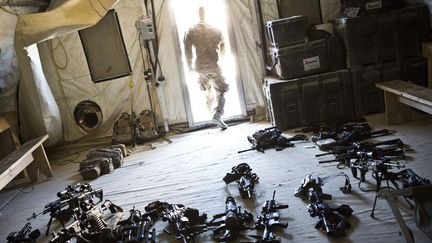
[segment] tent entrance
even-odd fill
[[[208,94],[200,89],[198,82],[199,74],[193,71],[189,72],[186,62],[183,42],[185,33],[193,26],[199,22],[198,11],[199,7],[204,7],[206,11],[206,22],[220,30],[224,38],[225,46],[225,51],[224,55],[219,57],[219,63],[226,81],[229,85],[229,91],[225,93],[226,102],[224,111],[223,119],[235,118],[246,114],[245,104],[243,90],[237,70],[237,64],[235,58],[233,44],[228,27],[228,14],[226,10],[225,0],[214,0],[210,1],[198,0],[184,0],[180,1],[171,1],[172,6],[175,17],[179,42],[181,50],[184,76],[185,93],[186,108],[188,113],[189,124],[192,125],[202,124],[211,121],[217,102],[216,96],[213,87],[212,90],[214,101],[212,105],[208,105]]]

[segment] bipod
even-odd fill
[[[376,206],[378,195],[378,193],[381,188],[381,184],[382,180],[385,180],[387,185],[388,190],[389,189],[392,189],[389,184],[389,180],[392,183],[395,189],[400,189],[399,186],[394,179],[390,177],[391,172],[381,172],[378,176],[379,172],[373,172],[375,178],[377,183],[376,189],[376,193],[372,210],[371,215],[372,218],[375,218],[374,213]],[[414,209],[414,207],[411,202],[410,202],[406,196],[403,196],[403,197],[408,204],[410,205],[411,209]]]

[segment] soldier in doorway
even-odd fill
[[[214,109],[213,122],[222,129],[226,129],[228,127],[221,118],[224,112],[225,99],[224,96],[230,87],[226,82],[221,69],[218,64],[219,54],[224,55],[224,43],[221,31],[211,26],[205,22],[205,11],[203,7],[199,7],[199,14],[200,22],[189,29],[185,35],[184,42],[186,60],[189,70],[197,72],[199,76],[198,82],[201,90],[205,92],[207,100],[207,106],[210,111],[212,109],[214,101],[212,87],[215,89],[217,105]],[[193,54],[192,47],[194,47],[196,56],[194,68],[192,65]]]

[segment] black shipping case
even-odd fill
[[[292,79],[325,72],[329,69],[328,51],[326,41],[325,39],[321,39],[296,45],[279,48],[274,47],[269,49],[272,62],[270,69],[278,76],[282,79]]]
[[[379,82],[400,79],[402,74],[401,71],[401,66],[400,62],[391,62],[380,65],[373,65],[351,70],[351,75],[353,88],[354,108],[355,116],[359,118],[369,114],[383,112],[385,111],[383,91],[375,87],[375,84]]]
[[[419,4],[405,8],[381,14],[377,14],[351,18],[337,18],[335,28],[338,35],[344,40],[347,54],[347,67],[353,69],[358,69],[366,66],[377,65],[390,62],[399,61],[416,57],[421,57],[421,43],[429,40],[429,16],[427,6]]]
[[[305,42],[306,37],[307,39],[308,18],[304,16],[294,16],[292,17],[286,18],[270,21],[268,21],[266,25],[269,41],[273,47],[277,47],[279,48],[284,47],[289,45],[293,45]]]
[[[265,84],[264,88],[268,106],[268,112],[272,124],[282,130],[295,127],[310,125],[318,122],[333,121],[341,119],[349,119],[353,118],[352,88],[351,84],[350,73],[348,70],[340,70],[335,72],[331,72],[313,76],[290,80],[281,80],[271,77],[265,78]]]
[[[427,58],[411,58],[413,59],[408,59],[403,62],[402,65],[402,80],[415,84],[425,87],[428,87],[428,62]]]
[[[359,10],[359,15],[366,14],[376,13],[389,11],[397,7],[400,7],[403,3],[403,1],[399,0],[340,0],[341,5],[342,13],[344,12],[346,8],[358,8]]]

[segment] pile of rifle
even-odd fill
[[[159,220],[169,223],[164,232],[183,242],[194,242],[197,235],[211,230],[213,239],[220,241],[237,241],[242,231],[255,229],[262,234],[258,235],[242,235],[251,237],[255,243],[280,243],[281,239],[276,237],[274,230],[287,228],[288,224],[280,221],[279,209],[285,209],[289,206],[276,203],[274,191],[272,199],[265,202],[262,208],[261,215],[255,219],[251,213],[237,205],[233,197],[227,197],[225,201],[225,209],[222,213],[214,215],[211,220],[207,222],[207,215],[194,208],[190,208],[183,205],[157,201],[148,204],[143,211],[132,208],[127,218],[122,220],[124,210],[107,199],[104,203],[102,188],[94,189],[88,183],[69,186],[63,191],[57,193],[58,199],[47,204],[41,212],[33,214],[28,220],[35,218],[42,214],[49,214],[50,218],[47,225],[46,236],[54,219],[62,228],[54,233],[50,243],[65,243],[69,242],[86,243],[156,243],[156,234],[155,223]],[[367,171],[371,173],[376,182],[376,193],[380,190],[383,180],[397,188],[430,184],[429,180],[418,176],[411,168],[395,172],[389,170],[406,167],[399,164],[399,160],[405,159],[405,144],[399,139],[395,139],[378,142],[363,141],[371,138],[393,134],[393,132],[386,129],[375,131],[367,124],[345,124],[337,126],[319,126],[305,129],[301,132],[314,132],[312,139],[321,149],[329,151],[315,156],[335,155],[335,159],[320,162],[320,164],[338,162],[338,168],[350,168],[354,177],[359,179],[359,188],[364,191],[360,184],[366,181]],[[333,176],[323,177],[314,177],[307,175],[293,195],[307,201],[309,216],[320,218],[315,227],[330,236],[345,236],[350,225],[346,218],[352,215],[353,210],[346,204],[337,206],[325,203],[333,197],[323,192],[322,188],[327,181],[340,176],[345,177],[345,185],[339,189],[344,193],[352,191],[349,176],[342,172]],[[92,150],[80,166],[81,175],[87,178],[93,178],[105,173],[110,173],[113,169],[122,165],[123,158],[126,154],[123,145],[119,147]],[[299,135],[290,138],[284,137],[281,131],[274,127],[255,132],[248,139],[253,148],[238,153],[251,150],[264,151],[271,148],[278,150],[294,146],[293,142],[307,140],[307,136]],[[241,163],[231,169],[222,180],[227,184],[237,182],[240,194],[244,198],[251,199],[259,177],[247,163]],[[35,242],[41,233],[37,230],[33,230],[29,222],[19,231],[10,233],[7,239],[7,243]],[[376,196],[372,211],[373,216],[377,200]],[[405,198],[410,205],[410,201]]]
[[[405,144],[399,139],[386,140],[378,142],[364,141],[364,140],[379,136],[383,136],[393,134],[393,132],[386,129],[375,131],[367,124],[350,124],[337,127],[321,127],[319,131],[315,131],[314,140],[319,147],[330,152],[316,155],[318,157],[329,155],[334,155],[335,159],[319,161],[320,164],[337,162],[337,168],[341,169],[346,167],[350,168],[353,176],[359,179],[359,189],[363,191],[372,191],[362,188],[361,184],[366,181],[366,173],[371,172],[373,178],[376,182],[376,188],[372,190],[378,192],[381,188],[382,182],[386,181],[387,185],[391,184],[397,189],[401,188],[401,184],[403,188],[415,186],[430,184],[430,181],[417,175],[412,169],[407,169],[397,172],[391,172],[390,169],[400,169],[406,167],[398,162],[401,160],[405,160],[406,156],[405,152],[407,151]],[[375,198],[371,214],[373,218],[376,204],[377,197]],[[404,199],[413,207],[409,199]]]
[[[262,209],[262,216],[258,217],[253,227],[246,226],[254,221],[253,215],[245,210],[243,212],[232,197],[227,198],[225,204],[225,212],[214,216],[212,220],[207,223],[207,215],[200,213],[198,209],[190,208],[180,204],[170,204],[166,202],[156,201],[149,204],[141,211],[134,207],[130,210],[127,218],[122,220],[124,210],[107,199],[103,204],[103,192],[101,188],[93,189],[89,183],[68,186],[62,191],[57,193],[58,199],[45,205],[44,209],[40,212],[33,214],[28,220],[34,219],[43,214],[49,214],[50,218],[47,225],[46,235],[50,233],[51,223],[56,222],[62,228],[52,233],[51,243],[66,243],[70,242],[85,243],[131,243],[135,242],[148,243],[156,243],[156,230],[153,225],[159,220],[169,223],[164,232],[183,242],[194,242],[196,236],[209,230],[213,232],[213,238],[220,241],[235,240],[241,230],[256,229],[264,231],[262,235],[253,235],[254,242],[280,242],[271,230],[277,227],[287,228],[287,224],[279,222],[279,216],[278,209],[288,208],[288,205],[279,205],[274,201],[275,191],[271,200],[266,201]],[[40,235],[39,229],[33,230],[29,221],[20,231],[10,233],[7,238],[7,243],[35,242]]]

